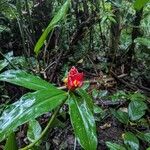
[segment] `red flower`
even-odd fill
[[[71,90],[75,90],[77,88],[82,86],[83,84],[83,72],[81,73],[79,73],[77,69],[73,66],[70,70],[68,74],[66,84],[68,89]]]

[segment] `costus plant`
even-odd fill
[[[72,67],[69,72],[67,78],[65,78],[64,82],[65,82],[68,89],[73,91],[74,90],[78,87],[81,87],[83,84],[83,73],[79,73],[77,69],[74,67]]]
[[[75,135],[82,148],[86,150],[96,150],[97,146],[96,126],[93,114],[93,106],[94,108],[93,102],[91,98],[86,91],[81,88],[83,84],[83,73],[79,73],[75,67],[72,67],[69,72],[65,81],[65,85],[68,90],[63,90],[54,86],[54,85],[49,83],[38,77],[27,73],[21,70],[10,70],[3,72],[0,76],[0,81],[4,81],[20,86],[21,86],[34,91],[26,94],[22,96],[19,100],[12,104],[7,107],[3,112],[0,118],[0,141],[7,139],[5,149],[10,144],[10,137],[12,140],[12,136],[15,136],[15,132],[20,125],[27,123],[30,125],[31,121],[45,113],[49,112],[53,112],[46,127],[34,140],[29,140],[32,142],[21,150],[31,149],[44,137],[51,127],[52,124],[56,118],[58,114],[60,109],[65,105],[69,105],[69,113],[72,126],[74,130]]]

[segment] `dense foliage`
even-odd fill
[[[0,50],[0,149],[8,150],[45,149],[43,150],[56,149],[68,149],[103,150],[107,149],[114,150],[150,150],[150,56],[150,0],[56,0],[0,0],[0,41],[1,45]]]

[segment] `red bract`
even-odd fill
[[[75,90],[77,88],[82,86],[83,84],[83,72],[81,73],[79,73],[77,69],[73,66],[70,70],[67,77],[67,81],[66,85],[67,83],[67,88],[70,90]]]

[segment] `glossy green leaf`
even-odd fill
[[[147,2],[148,4],[149,0],[136,0],[134,3],[134,8],[137,10],[143,9],[141,8],[144,7],[146,4]]]
[[[29,124],[27,133],[27,137],[30,142],[32,142],[36,140],[38,138],[39,138],[40,135],[42,131],[42,129],[38,121],[34,119],[33,119],[29,121]]]
[[[4,25],[0,25],[0,33],[4,31],[9,32],[10,30],[10,28]]]
[[[135,101],[131,101],[129,104],[128,109],[128,113],[131,120],[134,121],[140,119],[144,114],[145,116],[145,111],[147,108],[147,106],[145,102],[138,100],[133,100]]]
[[[106,144],[109,149],[110,150],[125,150],[127,149],[122,146],[118,144],[110,142],[106,142]]]
[[[37,91],[33,93],[28,93],[23,96],[20,100],[12,104],[5,110],[4,111],[0,118],[0,140],[1,140],[10,134],[11,131],[16,129],[16,128],[24,123],[28,122],[31,118],[33,119],[49,111],[50,111],[62,103],[62,101],[67,97],[67,93],[57,89],[55,90],[43,90]]]
[[[133,150],[139,150],[139,141],[135,135],[131,132],[126,132],[123,137],[124,139],[124,143],[128,146]]]
[[[150,45],[150,38],[138,37],[140,38],[136,38],[135,41],[135,43],[138,43],[145,46],[149,47]]]
[[[82,147],[86,150],[96,150],[97,146],[97,142],[96,129],[95,121],[93,115],[88,106],[88,105],[84,99],[80,99],[82,98],[76,96],[72,93],[70,93],[69,106],[69,110],[71,121],[74,131],[78,141]]]
[[[92,91],[92,97],[95,99],[98,97],[99,91],[100,90],[94,89]]]
[[[138,92],[136,92],[128,95],[130,96],[128,98],[132,101],[137,101],[137,100],[141,101],[145,101],[146,99],[145,95],[142,94]]]
[[[146,133],[138,132],[137,135],[140,139],[149,143],[150,143],[150,132]]]
[[[87,88],[91,85],[90,84],[89,82],[84,82],[81,88],[84,90],[89,89]]]
[[[96,105],[94,105],[93,110],[94,108],[94,113],[97,114],[103,114],[105,112],[100,106]]]
[[[0,71],[4,68],[9,64],[7,60],[0,60]]]
[[[81,96],[82,100],[84,99],[86,102],[92,113],[93,111],[94,113],[94,107],[93,109],[94,105],[93,100],[92,99],[88,93],[84,90],[80,88],[77,90],[77,91],[80,96]]]
[[[110,96],[112,101],[119,101],[120,99],[123,100],[128,99],[128,95],[123,91],[119,90],[121,91],[118,91],[112,95]]]
[[[70,4],[70,0],[67,0],[61,8],[54,17],[51,21],[48,26],[43,33],[38,41],[35,46],[34,51],[36,54],[37,56],[40,52],[40,50],[44,43],[44,42],[46,39],[49,33],[54,29],[57,24],[66,14]]]
[[[22,86],[29,89],[36,90],[47,89],[51,89],[55,88],[54,86],[38,77],[39,76],[35,76],[31,74],[29,74],[21,70],[9,70],[7,71],[6,71],[1,74],[0,75],[0,81],[4,81],[15,84],[21,86]]]
[[[111,111],[114,116],[122,123],[127,124],[129,120],[128,113],[124,112],[120,110],[117,110],[117,111],[113,109]]]
[[[9,63],[5,58],[4,60],[0,60],[0,71],[6,67]],[[10,52],[4,55],[7,59],[11,61],[12,60],[13,52]]]
[[[17,142],[16,141],[15,135],[12,131],[12,133],[9,134],[11,135],[9,135],[7,140],[5,146],[4,150],[18,150]]]

